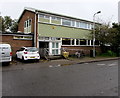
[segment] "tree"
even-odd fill
[[[11,20],[10,16],[5,16],[4,19],[4,24],[3,24],[5,27],[5,31],[10,30],[10,28],[12,25],[12,18]]]
[[[17,20],[13,20],[12,27],[11,25],[10,31],[14,33],[16,33],[18,30],[18,25]]]
[[[109,50],[110,49],[115,52],[116,52],[116,51],[120,44],[120,25],[116,24],[112,24],[114,25],[111,27],[107,24],[108,25],[104,24],[101,24],[103,25],[99,25],[95,26],[95,36],[96,40],[99,40],[100,42],[100,44],[102,52],[106,52],[107,51],[106,47],[109,46]]]
[[[18,28],[18,23],[14,20],[12,20],[10,16],[6,16],[2,17],[1,15],[0,20],[0,31],[5,32],[10,32],[14,33],[17,32]]]
[[[2,16],[0,16],[0,31],[3,32],[5,31],[5,25],[2,24],[4,24],[4,20]]]

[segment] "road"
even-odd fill
[[[33,68],[34,67],[29,68],[13,70],[3,70],[2,75],[2,92],[3,96],[117,96],[118,94],[118,61],[116,60],[112,60],[110,61],[106,61],[90,63],[78,64],[71,65],[67,66],[55,65],[54,64],[47,67],[43,67]],[[34,64],[31,65],[34,66]]]

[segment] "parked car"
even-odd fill
[[[20,48],[18,51],[17,49],[16,56],[16,57],[23,60],[23,61],[26,60],[38,60],[39,62],[40,56],[38,50],[36,47],[24,47]]]
[[[8,44],[2,44],[1,42],[0,47],[0,63],[4,63],[4,62],[9,64],[12,60],[12,53],[11,46]]]

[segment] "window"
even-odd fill
[[[59,49],[60,51],[59,46],[59,44],[57,42],[53,42],[52,45],[52,54],[54,55],[58,55],[59,53]]]
[[[79,39],[76,39],[76,45],[79,45]]]
[[[68,19],[63,19],[62,21],[62,25],[69,26],[71,26],[71,21]]]
[[[25,21],[24,24],[24,33],[31,33],[31,27],[32,21],[33,20],[29,19]]]
[[[38,22],[40,22],[49,23],[50,21],[50,15],[43,14],[39,14],[38,18]]]
[[[58,17],[52,16],[51,19],[54,20],[60,21],[60,18]]]
[[[71,26],[74,27],[75,27],[75,21],[71,21]]]
[[[89,29],[91,29],[91,26],[88,22],[87,27]]]
[[[60,40],[60,38],[52,37],[51,36],[51,40]]]
[[[86,40],[85,39],[81,39],[80,41],[80,45],[86,45]]]
[[[83,28],[87,29],[87,23],[83,22],[80,22],[80,27]]]
[[[71,45],[74,45],[74,39],[71,39]]]
[[[76,27],[80,27],[80,26],[79,22],[76,22]]]
[[[62,45],[71,45],[71,39],[69,38],[63,38],[62,41]]]
[[[88,44],[90,47],[90,40],[88,40]]]
[[[49,19],[51,17],[47,15],[44,15],[44,16],[45,19]]]
[[[40,19],[41,18],[44,18],[44,15],[43,14],[39,14]]]
[[[93,40],[91,40],[91,45],[93,45]]]
[[[52,43],[52,48],[55,48],[55,43]]]

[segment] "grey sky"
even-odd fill
[[[97,12],[97,11],[101,11],[101,13],[97,15],[96,16],[96,20],[101,22],[118,22],[118,1],[120,1],[120,0],[41,0],[18,0],[20,1],[14,0],[1,0],[0,7],[0,11],[2,16],[6,16],[4,15],[10,16],[14,19],[18,19],[24,9],[24,7],[30,7],[35,8],[40,10],[44,10],[60,14],[67,15],[83,19],[90,20],[92,21],[93,17],[93,14]]]

